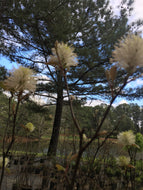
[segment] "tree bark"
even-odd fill
[[[54,121],[53,125],[53,129],[51,138],[48,151],[47,155],[50,156],[56,156],[57,149],[59,136],[60,128],[62,114],[63,100],[63,83],[62,78],[63,78],[60,72],[58,74],[57,91],[57,95],[56,108]]]

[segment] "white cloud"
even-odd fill
[[[113,104],[113,107],[117,107],[118,105],[125,104],[129,104],[128,101],[127,101],[124,99],[118,102]]]
[[[118,14],[119,16],[120,11],[118,10],[121,10],[117,7],[121,4],[121,0],[110,0],[110,5],[113,9],[113,10],[117,16]]]
[[[107,102],[100,100],[87,100],[85,105],[83,106],[87,106],[94,107],[98,105],[105,104],[109,104]]]
[[[131,22],[135,21],[139,19],[143,19],[143,0],[135,0],[133,4],[133,10],[131,15],[129,19],[129,22]],[[119,15],[119,11],[121,9],[117,7],[119,6],[120,8],[121,2],[123,0],[110,0],[110,4],[113,8],[114,11],[116,15]]]
[[[38,75],[36,76],[37,80],[37,84],[43,83],[44,84],[48,83],[50,80],[50,78],[45,75]]]
[[[135,0],[134,4],[134,8],[133,15],[135,19],[143,19],[143,0]]]
[[[56,94],[54,94],[46,92],[45,93],[41,92],[43,93],[35,94],[30,96],[30,99],[35,102],[39,105],[43,105],[52,104],[54,101],[56,97]],[[46,84],[50,82],[51,81],[50,78],[45,75],[38,75],[36,76],[37,80],[37,84]]]
[[[143,80],[139,79],[138,79],[134,82],[138,85],[143,85]]]
[[[43,96],[36,95],[32,95],[31,94],[30,99],[39,105],[43,105],[47,103],[47,98],[41,97]]]
[[[83,106],[87,106],[94,107],[98,105],[105,104],[109,105],[109,102],[107,102],[100,100],[87,100],[86,104]],[[120,100],[117,99],[116,103],[115,103],[111,106],[116,107],[121,104],[129,104],[127,100],[124,99]]]
[[[140,88],[143,84],[143,80],[141,79],[136,79],[136,80],[131,82],[127,84],[126,88],[135,88],[140,86]]]

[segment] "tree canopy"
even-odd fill
[[[55,68],[44,64],[48,61],[49,57],[52,53],[51,48],[53,48],[56,40],[60,42],[71,44],[75,47],[75,52],[77,53],[79,62],[77,67],[73,68],[67,73],[67,77],[70,91],[70,93],[79,96],[93,97],[98,95],[105,95],[109,98],[110,89],[106,78],[105,71],[111,66],[109,62],[113,48],[118,39],[132,30],[132,26],[128,24],[128,18],[132,10],[132,5],[133,1],[131,0],[122,1],[119,10],[120,14],[118,16],[114,14],[112,7],[109,6],[109,0],[80,0],[76,1],[66,0],[48,0],[50,1],[42,0],[30,0],[32,1],[24,0],[20,1],[16,0],[5,3],[3,11],[1,13],[2,20],[1,18],[0,24],[2,28],[0,33],[1,39],[1,54],[8,56],[11,61],[16,61],[23,65],[32,68],[37,72],[45,74],[49,78],[49,82],[45,86],[43,85],[37,90],[42,93],[44,92],[55,93],[57,94],[55,117],[53,128],[53,134],[56,138],[52,137],[55,148],[51,148],[55,150],[57,145],[61,119],[63,102],[64,95],[64,89],[66,89],[63,77]],[[115,86],[118,86],[123,79],[125,72],[120,71],[117,77]],[[136,26],[136,22],[132,25]]]

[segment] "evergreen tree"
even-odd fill
[[[7,72],[6,68],[2,66],[0,66],[0,92],[1,94],[1,89],[2,81],[6,78]]]
[[[29,66],[37,71],[42,73],[49,77],[49,83],[44,86],[40,86],[39,92],[48,92],[49,94],[56,93],[57,95],[55,116],[52,135],[48,155],[55,155],[57,147],[61,120],[65,86],[63,76],[56,70],[49,66],[42,64],[48,61],[49,55],[51,55],[51,49],[54,45],[56,40],[66,42],[74,45],[75,50],[79,57],[79,63],[77,67],[72,69],[68,72],[68,80],[70,92],[75,95],[87,96],[108,95],[110,91],[107,80],[105,76],[105,69],[110,68],[109,59],[114,45],[120,37],[127,33],[131,27],[127,25],[129,15],[132,9],[132,0],[124,1],[121,3],[119,16],[113,14],[113,10],[109,5],[109,0],[99,0],[95,1],[91,0],[80,0],[76,1],[66,0],[24,0],[20,1],[16,0],[17,1],[10,1],[7,8],[1,16],[5,19],[0,22],[3,29],[1,32],[1,38],[3,42],[1,45],[5,47],[1,49],[1,53],[8,56],[13,61],[17,61],[26,66]],[[121,77],[125,73],[119,73],[117,84],[123,80]]]

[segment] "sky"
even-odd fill
[[[133,5],[134,9],[131,17],[132,20],[138,20],[136,19],[142,18],[143,20],[143,0],[134,0],[134,4]],[[110,0],[110,3],[113,8],[114,8],[115,12],[118,12],[118,7],[116,6],[120,5],[121,0]]]
[[[133,19],[137,19],[142,18],[143,20],[143,0],[135,0],[134,5],[134,9],[133,16],[132,14]],[[115,0],[117,1],[119,0]]]
[[[134,9],[131,16],[129,20],[130,22],[135,21],[139,19],[143,19],[143,0],[134,0],[134,4],[133,5]],[[132,103],[136,103],[141,106],[143,106],[143,100],[137,100],[129,101],[123,98],[117,98],[113,105],[115,107],[120,104],[127,103],[127,104]],[[89,100],[86,105],[89,106],[93,106],[93,107],[102,103],[104,103],[108,104],[109,102],[105,100],[106,101],[94,100],[92,102]],[[114,9],[115,13],[119,12],[118,11],[118,7],[116,7],[120,4],[121,0],[110,0],[111,5]],[[143,81],[139,79],[137,79],[136,82],[129,83],[128,87],[130,87],[130,85],[139,86],[143,85]],[[142,35],[143,33],[143,27],[141,29],[142,31]]]
[[[134,0],[134,10],[131,17],[130,16],[130,21],[136,21],[138,19],[143,19],[143,0]],[[18,64],[16,63],[10,63],[6,57],[0,56],[0,65],[4,65],[8,70],[10,70],[14,67],[17,68],[18,66]],[[117,106],[118,104],[125,103],[136,103],[142,106],[143,106],[143,100],[138,101],[134,100],[133,102],[129,102],[129,101],[122,98],[119,98],[115,101],[114,106]],[[110,0],[111,5],[114,9],[115,13],[119,12],[117,11],[119,10],[117,6],[120,4],[121,0]],[[96,100],[92,101],[94,102],[88,101],[86,105],[93,106],[94,106],[98,104],[102,103],[102,102],[98,100]],[[143,85],[143,81],[139,80],[138,80],[132,85]],[[143,27],[142,29],[142,34],[143,32]],[[107,102],[105,101],[105,103],[109,103]]]

